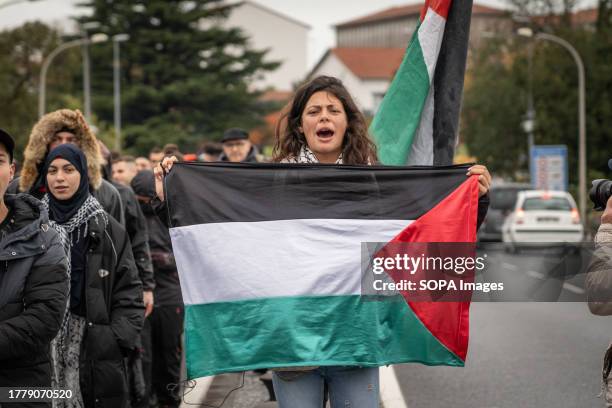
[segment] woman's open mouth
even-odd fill
[[[328,128],[322,128],[316,131],[316,133],[317,137],[326,141],[330,140],[333,136],[334,135],[334,131],[332,129]]]

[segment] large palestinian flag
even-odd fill
[[[413,302],[401,296],[399,301],[370,301],[361,296],[361,243],[402,241],[423,242],[475,242],[478,198],[477,178],[466,176],[468,166],[430,167],[400,167],[270,164],[177,163],[166,179],[166,193],[171,223],[171,235],[186,309],[185,320],[187,370],[189,379],[226,372],[278,367],[338,365],[371,367],[404,362],[418,362],[430,365],[463,366],[467,354],[469,302]]]

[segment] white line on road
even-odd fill
[[[568,291],[579,295],[583,295],[586,291],[582,288],[577,286],[566,282],[562,285],[564,289]],[[527,275],[533,278],[540,279],[542,280],[546,278],[546,276],[539,272],[530,270],[526,272]]]
[[[403,396],[395,371],[394,366],[385,366],[380,368],[380,393],[382,406],[385,408],[408,408]]]
[[[583,295],[585,292],[585,290],[577,286],[570,283],[564,283],[563,286],[563,288],[569,291],[579,295]]]
[[[529,270],[525,273],[529,276],[536,279],[544,279],[545,277],[545,275],[539,272],[531,270]]]
[[[505,268],[510,270],[514,270],[514,271],[518,270],[518,267],[514,265],[509,263],[503,262],[502,265]]]

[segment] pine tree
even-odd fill
[[[252,50],[244,33],[239,28],[227,28],[222,25],[233,7],[222,0],[179,1],[175,0],[150,0],[139,2],[131,0],[90,0],[79,5],[90,12],[76,19],[81,24],[94,21],[101,25],[95,31],[112,36],[125,33],[131,37],[121,45],[123,147],[135,153],[144,153],[153,146],[170,142],[177,143],[185,150],[194,148],[203,139],[218,139],[225,128],[238,126],[250,128],[260,123],[267,107],[257,101],[258,93],[250,90],[249,84],[257,75],[276,68],[279,64],[265,60],[265,51]],[[92,63],[93,110],[102,123],[112,124],[113,113],[112,48],[110,43],[91,45]]]

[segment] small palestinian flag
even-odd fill
[[[472,0],[425,0],[418,25],[408,46],[403,60],[372,122],[369,131],[375,138],[379,149],[379,158],[382,163],[390,165],[443,165],[452,163],[458,132],[472,10]]]
[[[370,301],[361,296],[361,243],[402,241],[417,242],[475,242],[478,199],[477,177],[466,177],[468,166],[428,167],[408,167],[269,164],[177,163],[166,179],[166,193],[171,225],[170,231],[185,304],[185,327],[187,370],[190,379],[227,372],[264,368],[331,365],[372,367],[405,362],[418,362],[430,365],[463,366],[467,354],[469,302],[410,302],[401,296],[400,301]]]

